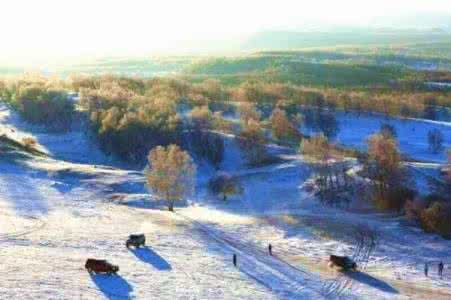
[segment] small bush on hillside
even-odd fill
[[[434,202],[434,203],[427,208],[428,209],[423,210],[420,216],[421,223],[424,229],[428,232],[434,232],[439,234],[447,238],[451,238],[451,204],[443,202]]]
[[[37,142],[34,138],[28,137],[26,137],[22,139],[22,144],[27,148],[32,149],[36,147],[37,143]]]
[[[189,115],[190,123],[191,128],[196,131],[209,130],[212,128],[213,119],[213,115],[211,111],[209,110],[208,106],[203,106],[199,107],[196,107],[191,111]]]
[[[430,194],[423,198],[418,198],[413,201],[411,200],[407,201],[405,207],[406,216],[411,220],[418,222],[425,231],[439,234],[446,238],[451,238],[451,203],[444,196],[437,194]]]
[[[415,200],[416,193],[415,191],[405,187],[401,186],[396,186],[396,187],[389,189],[388,192],[382,195],[376,194],[374,199],[376,207],[381,210],[394,211],[400,212],[404,209],[407,202]]]
[[[310,156],[324,162],[332,158],[333,147],[328,141],[327,137],[322,134],[318,134],[320,135],[313,136],[307,139],[303,139],[300,145],[300,149],[299,149],[302,154]]]
[[[397,133],[395,127],[392,125],[387,123],[383,123],[380,128],[380,132],[383,136],[388,138],[392,138],[392,139],[397,137]]]
[[[208,184],[210,191],[214,194],[222,196],[223,201],[227,201],[227,197],[234,195],[243,193],[243,188],[238,178],[226,173],[222,173],[214,177],[210,180]]]

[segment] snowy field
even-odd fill
[[[344,145],[354,147],[361,149],[366,149],[366,145],[367,138],[371,135],[379,132],[382,124],[390,124],[395,128],[401,152],[412,159],[429,162],[444,163],[447,159],[446,152],[442,151],[438,153],[430,153],[428,142],[428,132],[433,129],[439,129],[444,135],[443,148],[446,149],[451,148],[451,122],[437,121],[422,119],[404,118],[388,117],[381,114],[373,113],[361,113],[336,111],[335,116],[338,123],[338,133],[334,140]],[[226,119],[233,122],[239,122],[239,113],[226,113]],[[304,133],[309,134],[315,133],[304,124],[300,127]]]
[[[444,141],[443,145],[445,149],[451,147],[451,123],[447,122],[430,121],[419,119],[403,119],[386,117],[381,115],[373,114],[363,114],[359,116],[354,113],[346,113],[340,112],[336,114],[339,125],[339,131],[336,140],[344,145],[362,148],[366,148],[366,138],[370,135],[378,132],[382,124],[390,124],[395,128],[401,152],[409,156],[414,159],[435,162],[443,162],[447,159],[445,151],[436,154],[431,153],[428,148],[428,132],[432,129],[438,129],[444,134]]]
[[[282,163],[262,168],[246,169],[232,140],[228,140],[226,159],[222,168],[241,178],[244,186],[244,194],[225,203],[208,194],[205,188],[206,171],[201,175],[197,195],[170,213],[146,191],[142,173],[103,165],[110,162],[87,138],[82,129],[64,134],[53,134],[25,124],[4,106],[0,110],[0,131],[19,139],[24,136],[34,136],[51,157],[35,158],[16,163],[6,157],[0,158],[0,248],[1,262],[0,299],[314,299],[451,299],[451,242],[409,226],[402,219],[380,214],[357,214],[321,206],[301,189],[302,183],[312,174],[300,156],[286,154]],[[85,260],[90,257],[107,259],[120,266],[119,276],[90,275],[84,269]],[[333,253],[352,256],[359,264],[359,272],[346,274],[329,269],[326,258]],[[129,233],[145,232],[148,247],[138,250],[127,250],[124,244]],[[443,279],[438,278],[435,267],[440,259],[447,265]],[[430,276],[426,278],[422,273],[425,261],[431,264]],[[234,267],[231,262],[232,254],[238,254],[238,267]],[[267,250],[269,242],[273,247],[274,256],[269,256]]]

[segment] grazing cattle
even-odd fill
[[[133,246],[137,248],[141,246],[145,246],[146,239],[144,234],[131,234],[126,242],[126,247],[128,248],[131,246]]]
[[[341,256],[331,255],[330,258],[330,266],[336,266],[341,268],[346,271],[351,270],[357,270],[357,264],[350,258],[346,256]]]
[[[87,260],[85,266],[85,267],[89,273],[100,273],[115,274],[119,271],[119,267],[110,263],[106,260],[90,259],[92,258],[88,259]]]

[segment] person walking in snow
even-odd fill
[[[233,263],[236,268],[237,265],[237,255],[235,254],[233,254]]]
[[[270,243],[268,247],[269,255],[272,256],[272,246]]]
[[[425,263],[424,268],[424,273],[427,278],[428,276],[428,263]]]
[[[441,279],[443,277],[443,273],[444,265],[442,261],[441,261],[438,266],[438,272]]]

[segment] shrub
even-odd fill
[[[382,195],[376,195],[375,201],[376,207],[382,210],[396,211],[399,212],[403,209],[408,201],[412,201],[415,199],[416,193],[415,191],[405,187],[397,186],[392,188],[386,193]]]
[[[22,144],[27,148],[32,149],[36,147],[37,143],[37,142],[34,138],[28,137],[26,137],[22,139]]]
[[[320,134],[315,136],[308,138],[303,139],[300,145],[300,152],[305,155],[313,157],[321,161],[325,162],[332,158],[332,153],[333,147],[328,141],[327,136]]]
[[[212,128],[213,116],[212,112],[209,110],[208,106],[202,106],[200,107],[195,107],[189,114],[190,124],[192,129],[199,131],[204,130],[208,130]]]
[[[243,188],[238,178],[226,173],[222,173],[214,177],[210,180],[208,184],[210,191],[214,194],[218,194],[222,195],[223,201],[227,201],[227,197],[234,195],[243,193]]]
[[[422,211],[420,218],[423,228],[428,232],[434,232],[439,234],[447,238],[451,238],[451,204],[442,202],[435,202],[426,209]]]
[[[395,127],[392,125],[387,123],[383,123],[380,128],[380,132],[383,136],[387,138],[391,138],[393,139],[397,137],[397,135]]]

